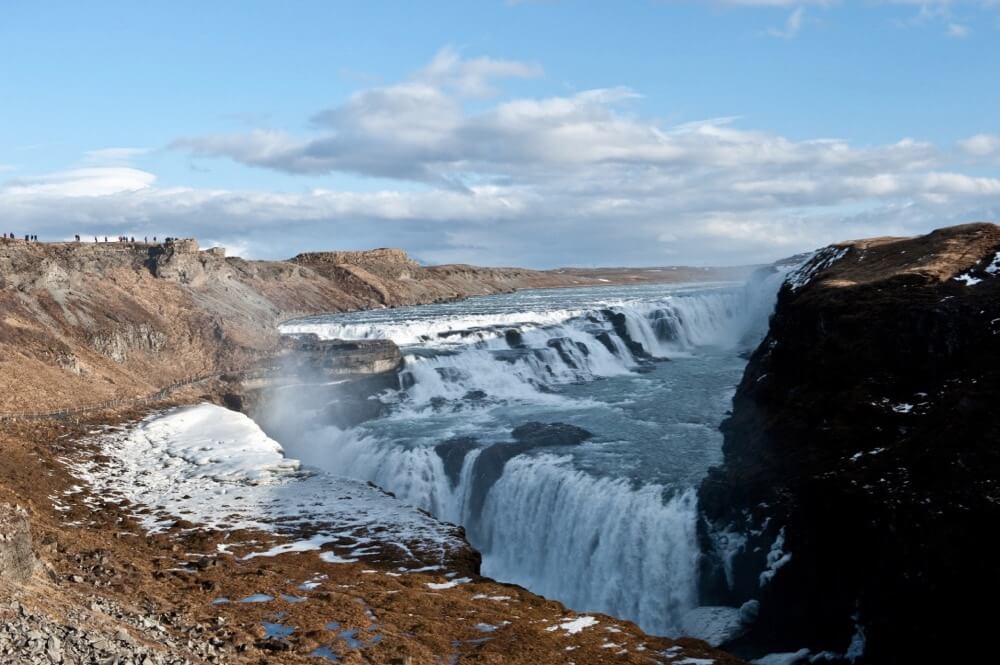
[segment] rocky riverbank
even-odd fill
[[[307,501],[280,501],[291,510],[313,509],[328,523],[294,525],[284,516],[276,532],[238,523],[267,513],[267,495],[281,495],[289,483],[317,483],[307,476],[282,481],[245,484],[226,473],[227,494],[201,504],[202,515],[183,507],[171,514],[170,500],[186,505],[199,499],[193,490],[211,491],[220,481],[206,478],[204,484],[155,483],[155,476],[128,465],[157,459],[155,450],[125,456],[103,442],[129,438],[143,412],[122,412],[79,422],[13,423],[0,432],[0,503],[18,502],[28,512],[35,563],[29,576],[0,576],[0,653],[30,663],[319,663],[326,662],[431,665],[454,658],[471,663],[606,663],[610,654],[616,662],[639,663],[695,658],[723,665],[739,661],[696,640],[669,640],[647,636],[631,623],[598,614],[578,614],[516,586],[500,584],[478,575],[478,559],[466,544],[445,553],[418,541],[404,542],[373,521],[372,532],[330,535],[335,521],[346,517],[356,528],[366,520],[362,514],[337,516]],[[315,496],[349,511],[360,506],[344,495],[345,487]],[[80,467],[110,470],[100,486],[81,480]],[[196,522],[214,514],[229,523],[205,527]],[[192,393],[176,396],[179,404],[209,396]],[[380,493],[363,485],[351,492]],[[460,532],[457,528],[439,524],[436,528]],[[430,527],[432,518],[416,516]]]
[[[768,336],[753,355],[734,400],[733,415],[723,424],[725,461],[700,485],[701,537],[706,553],[702,600],[708,604],[747,605],[757,616],[751,630],[729,646],[746,658],[779,651],[798,655],[787,662],[844,661],[859,663],[978,662],[989,660],[992,613],[981,608],[1000,592],[998,570],[987,533],[1000,519],[1000,410],[1000,228],[989,223],[946,228],[919,238],[885,238],[837,244],[819,252],[782,287]]]

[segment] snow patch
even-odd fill
[[[816,275],[831,266],[847,254],[849,248],[840,248],[830,246],[817,251],[800,267],[788,273],[785,282],[793,291],[797,291],[811,282]]]
[[[471,578],[466,577],[462,577],[442,583],[426,583],[426,586],[433,590],[441,590],[453,588],[461,584],[471,582]]]
[[[792,557],[792,553],[785,553],[783,550],[785,539],[785,530],[783,526],[779,531],[766,557],[767,567],[759,576],[759,583],[762,588],[772,580],[779,569],[790,561]]]
[[[333,564],[344,564],[357,562],[360,559],[354,558],[343,557],[331,551],[320,553],[320,558],[325,562]]]
[[[566,632],[566,634],[575,634],[579,633],[584,629],[599,624],[598,620],[591,616],[581,616],[577,618],[563,622],[545,629],[546,631],[553,632],[560,629]]]
[[[989,265],[985,268],[985,272],[991,275],[997,275],[1000,271],[1000,252],[997,252]]]
[[[298,460],[286,458],[280,445],[269,437],[246,415],[206,403],[155,413],[132,427],[102,433],[95,438],[105,458],[101,461],[90,459],[68,464],[72,472],[90,485],[95,494],[114,501],[127,500],[135,509],[133,515],[150,534],[166,531],[179,518],[223,531],[260,530],[301,538],[248,556],[266,556],[314,550],[331,541],[354,541],[357,546],[374,542],[369,534],[377,533],[381,542],[396,544],[400,552],[421,551],[442,561],[448,552],[466,550],[466,546],[446,525],[367,484],[303,468]],[[330,563],[337,555],[324,553]]]
[[[976,278],[969,273],[965,273],[954,278],[954,281],[964,282],[966,286],[974,286],[984,281],[980,278]]]

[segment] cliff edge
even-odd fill
[[[818,252],[782,286],[767,337],[753,354],[734,399],[732,416],[724,423],[724,461],[700,485],[700,535],[707,555],[703,567],[703,603],[744,606],[758,616],[749,632],[729,646],[745,658],[774,652],[797,653],[801,663],[822,653],[821,660],[878,663],[951,662],[988,653],[990,612],[982,608],[1000,592],[1000,575],[987,534],[1000,520],[1000,228],[989,223],[946,228],[916,238],[884,238],[835,244]]]
[[[586,285],[599,282],[586,277],[517,269],[476,268],[469,266],[422,267],[399,249],[305,254],[288,261],[251,261],[227,256],[219,249],[200,250],[195,240],[177,240],[162,244],[126,243],[34,243],[0,239],[0,413],[44,411],[148,394],[187,377],[249,366],[278,347],[277,323],[294,316],[436,302],[534,287]]]

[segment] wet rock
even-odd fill
[[[479,518],[486,495],[503,473],[507,461],[520,454],[539,447],[564,446],[576,445],[590,438],[591,433],[579,427],[562,423],[529,422],[516,428],[511,432],[515,442],[494,444],[484,449],[477,458],[472,470],[472,489],[470,497],[470,510],[473,517]]]
[[[650,355],[640,343],[632,339],[627,327],[627,316],[623,313],[608,309],[604,309],[602,313],[606,319],[612,326],[615,333],[624,343],[634,357],[638,359],[651,357]]]
[[[610,334],[606,331],[603,331],[595,335],[595,339],[603,345],[608,351],[614,355],[619,355],[619,350],[613,341]]]
[[[452,487],[457,487],[467,453],[479,447],[478,441],[473,437],[464,436],[450,439],[435,446],[435,451],[442,460],[446,474]]]
[[[464,400],[477,402],[485,400],[487,397],[487,393],[482,390],[477,389],[468,391],[463,397]]]
[[[511,434],[514,439],[520,443],[529,444],[533,447],[548,446],[565,446],[578,444],[591,438],[592,434],[584,429],[567,423],[545,423],[533,421],[516,427]]]
[[[578,365],[568,350],[571,344],[575,348],[580,347],[586,350],[586,346],[581,344],[578,345],[568,338],[556,338],[548,340],[547,346],[555,350],[566,365],[572,369],[578,369]]]
[[[506,342],[511,349],[523,349],[525,346],[522,333],[516,329],[507,329],[504,334]]]

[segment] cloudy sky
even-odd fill
[[[401,245],[423,261],[533,266],[592,265],[736,264],[769,260],[851,237],[911,234],[954,223],[1000,218],[1000,0],[685,0],[372,2],[193,2],[7,3],[0,13],[0,229],[50,239],[99,235],[193,236],[253,258],[287,257],[304,250]]]

